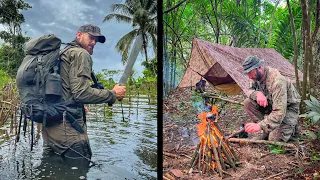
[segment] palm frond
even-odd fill
[[[138,30],[136,29],[133,30],[125,35],[120,39],[116,45],[116,50],[120,52],[122,56],[122,62],[124,63],[126,62],[128,57],[128,53],[130,49],[133,42],[133,41],[138,34]]]
[[[136,11],[140,8],[142,7],[140,0],[126,0],[125,4],[126,4],[130,7],[135,11]]]
[[[312,96],[310,96],[310,100],[306,100],[304,101],[307,106],[309,110],[309,111],[306,116],[306,119],[311,119],[313,123],[318,123],[320,119],[320,104],[318,100]]]
[[[125,4],[113,4],[112,3],[111,8],[113,12],[117,12],[121,14],[127,15],[130,16],[128,15],[132,16],[134,13],[133,9],[132,9],[128,6]]]
[[[157,1],[155,0],[145,0],[144,4],[145,4],[144,8],[150,12],[150,14],[157,13],[155,12],[158,12],[153,10],[157,10]]]
[[[156,15],[157,13],[157,3],[154,4],[154,5],[150,7],[149,11],[151,15]]]
[[[108,21],[114,19],[118,21],[119,22],[133,23],[132,22],[132,18],[121,14],[110,14],[106,16],[105,17],[103,21],[103,22]]]
[[[151,21],[156,23],[157,21],[157,15],[154,16],[150,18]]]
[[[151,34],[157,34],[157,25],[155,24],[148,24],[145,29],[146,31],[147,32]]]
[[[157,36],[156,38],[155,34],[149,34],[151,37],[153,48],[154,53],[156,54],[157,52]]]
[[[122,62],[125,63],[128,57],[128,53],[130,50],[133,42],[135,38],[139,34],[146,34],[148,35],[145,40],[146,46],[152,39],[152,44],[154,49],[156,49],[157,17],[157,0],[126,0],[124,4],[115,4],[111,5],[113,12],[112,14],[108,14],[104,19],[103,22],[108,21],[114,19],[120,22],[130,23],[134,29],[134,30],[123,36],[118,42],[115,47],[120,53],[122,57]],[[143,53],[144,49],[141,47],[141,52]]]

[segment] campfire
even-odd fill
[[[199,171],[201,174],[212,173],[219,173],[220,177],[222,177],[222,173],[226,173],[226,169],[231,168],[235,170],[237,162],[239,161],[239,159],[233,150],[229,145],[228,141],[224,137],[217,123],[218,117],[218,110],[217,106],[213,105],[210,112],[203,112],[198,115],[198,117],[201,121],[201,123],[197,124],[198,130],[198,135],[200,140],[194,153],[192,157],[191,164],[191,168],[189,172],[193,172],[191,171],[198,166]]]

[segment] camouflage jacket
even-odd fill
[[[115,102],[116,98],[115,92],[111,90],[101,89],[97,89],[90,87],[91,83],[91,79],[92,65],[93,63],[90,54],[84,49],[75,41],[70,43],[71,48],[65,51],[61,56],[61,72],[60,72],[62,80],[63,90],[63,99],[68,100],[72,99],[76,102],[86,104],[110,103],[112,104]]]
[[[276,128],[282,123],[290,124],[295,125],[297,120],[289,120],[290,122],[282,122],[286,114],[287,108],[291,106],[297,106],[300,102],[300,96],[291,81],[285,77],[281,75],[278,70],[270,67],[265,67],[265,71],[266,75],[260,82],[252,81],[252,85],[248,92],[249,98],[256,101],[256,95],[259,90],[264,93],[268,100],[268,105],[271,105],[272,109],[271,113],[268,115],[266,115],[262,121],[258,123],[263,130],[267,132]]]

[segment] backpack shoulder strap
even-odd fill
[[[61,50],[59,54],[60,56],[68,50],[73,47],[75,46],[73,46],[69,43],[67,43],[67,46],[65,48]]]

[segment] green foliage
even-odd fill
[[[0,37],[4,42],[0,49],[0,67],[7,72],[9,76],[14,77],[21,62],[24,56],[23,47],[24,43],[30,38],[23,36],[20,25],[24,22],[24,17],[21,13],[21,10],[26,10],[32,7],[27,3],[22,0],[2,0],[0,3],[0,23],[3,25],[4,29],[3,31],[0,31]]]
[[[176,87],[176,76],[182,76],[188,64],[188,61],[191,51],[192,38],[197,38],[225,45],[248,48],[253,47],[273,48],[291,62],[294,52],[293,39],[288,8],[285,1],[281,1],[277,6],[277,1],[259,1],[255,0],[239,1],[210,1],[194,0],[192,1],[186,1],[170,12],[163,15],[164,33],[164,55],[163,70],[165,90],[167,92]],[[298,53],[298,67],[302,67],[302,54],[303,50],[302,33],[302,17],[301,2],[297,0],[290,0],[291,7],[295,26],[295,33],[297,37]],[[315,30],[316,20],[316,0],[310,3],[311,30]],[[179,0],[164,1],[163,6],[165,10],[169,9],[179,3]]]
[[[316,97],[310,96],[310,100],[306,100],[304,101],[307,106],[309,111],[305,114],[300,115],[300,117],[305,117],[306,119],[310,119],[314,124],[319,123],[320,115],[320,105],[319,101],[315,98]]]
[[[109,14],[104,18],[103,22],[112,20],[113,19],[117,20],[118,22],[122,22],[131,24],[134,29],[130,32],[122,37],[117,43],[116,48],[122,56],[122,62],[125,63],[128,58],[128,54],[132,44],[137,36],[141,34],[143,37],[143,48],[146,58],[147,56],[147,48],[150,40],[155,53],[156,52],[157,42],[157,38],[156,40],[157,34],[157,0],[146,0],[142,1],[138,0],[126,0],[124,4],[112,4],[111,6],[113,13]]]
[[[292,59],[294,54],[294,47],[291,27],[290,20],[289,12],[287,7],[280,7],[276,10],[275,15],[275,23],[273,26],[272,35],[271,39],[268,40],[268,44],[267,47],[274,48],[280,53],[287,59]],[[302,12],[301,8],[299,4],[291,3],[291,7],[294,20],[295,28],[295,33],[297,37],[298,53],[299,55],[301,48],[301,36],[302,16]]]
[[[143,72],[144,76],[147,77],[157,77],[158,72],[157,65],[158,62],[156,57],[154,58],[153,58],[148,61],[143,61],[141,65],[145,67],[144,71]]]
[[[320,162],[320,155],[318,151],[317,150],[317,149],[312,148],[311,150],[306,153],[306,155],[308,155],[309,156],[311,161],[316,161],[313,163],[317,162],[316,163]]]
[[[98,81],[102,83],[106,89],[112,89],[116,83],[114,80],[114,77],[119,75],[121,72],[121,70],[114,70],[102,69],[102,72],[99,72],[95,73],[97,77]]]
[[[116,143],[113,139],[109,139],[109,143],[112,144],[116,144]]]
[[[10,77],[8,75],[6,71],[5,73],[5,71],[0,69],[0,89],[3,89],[6,84],[12,81]]]
[[[26,38],[22,36],[21,32],[21,28],[20,26],[24,21],[24,17],[21,13],[21,10],[26,10],[32,7],[27,3],[22,0],[3,0],[1,1],[0,2],[0,23],[5,27],[5,31],[1,31],[0,34],[0,38],[11,45],[11,47],[18,48],[22,48],[23,43],[26,41]]]
[[[3,44],[2,45],[0,49],[0,67],[7,72],[10,77],[14,78],[19,67],[24,57],[24,53],[22,49],[14,48],[10,46]]]
[[[138,90],[140,95],[141,94],[150,94],[152,97],[157,95],[157,77],[154,77],[154,74],[147,69],[146,68],[143,72],[144,76],[143,77],[133,78],[133,73],[130,75],[127,84],[126,83],[127,89],[127,93],[132,94],[138,94]],[[98,81],[102,83],[105,89],[113,89],[114,85],[118,83],[113,79],[117,79],[121,76],[122,70],[114,70],[102,69],[101,73],[100,71],[95,73],[97,77]]]
[[[269,151],[274,154],[281,154],[286,153],[286,150],[281,148],[283,147],[279,145],[278,146],[276,145],[268,145]]]
[[[301,174],[303,174],[303,170],[300,168],[296,168],[296,171]]]

